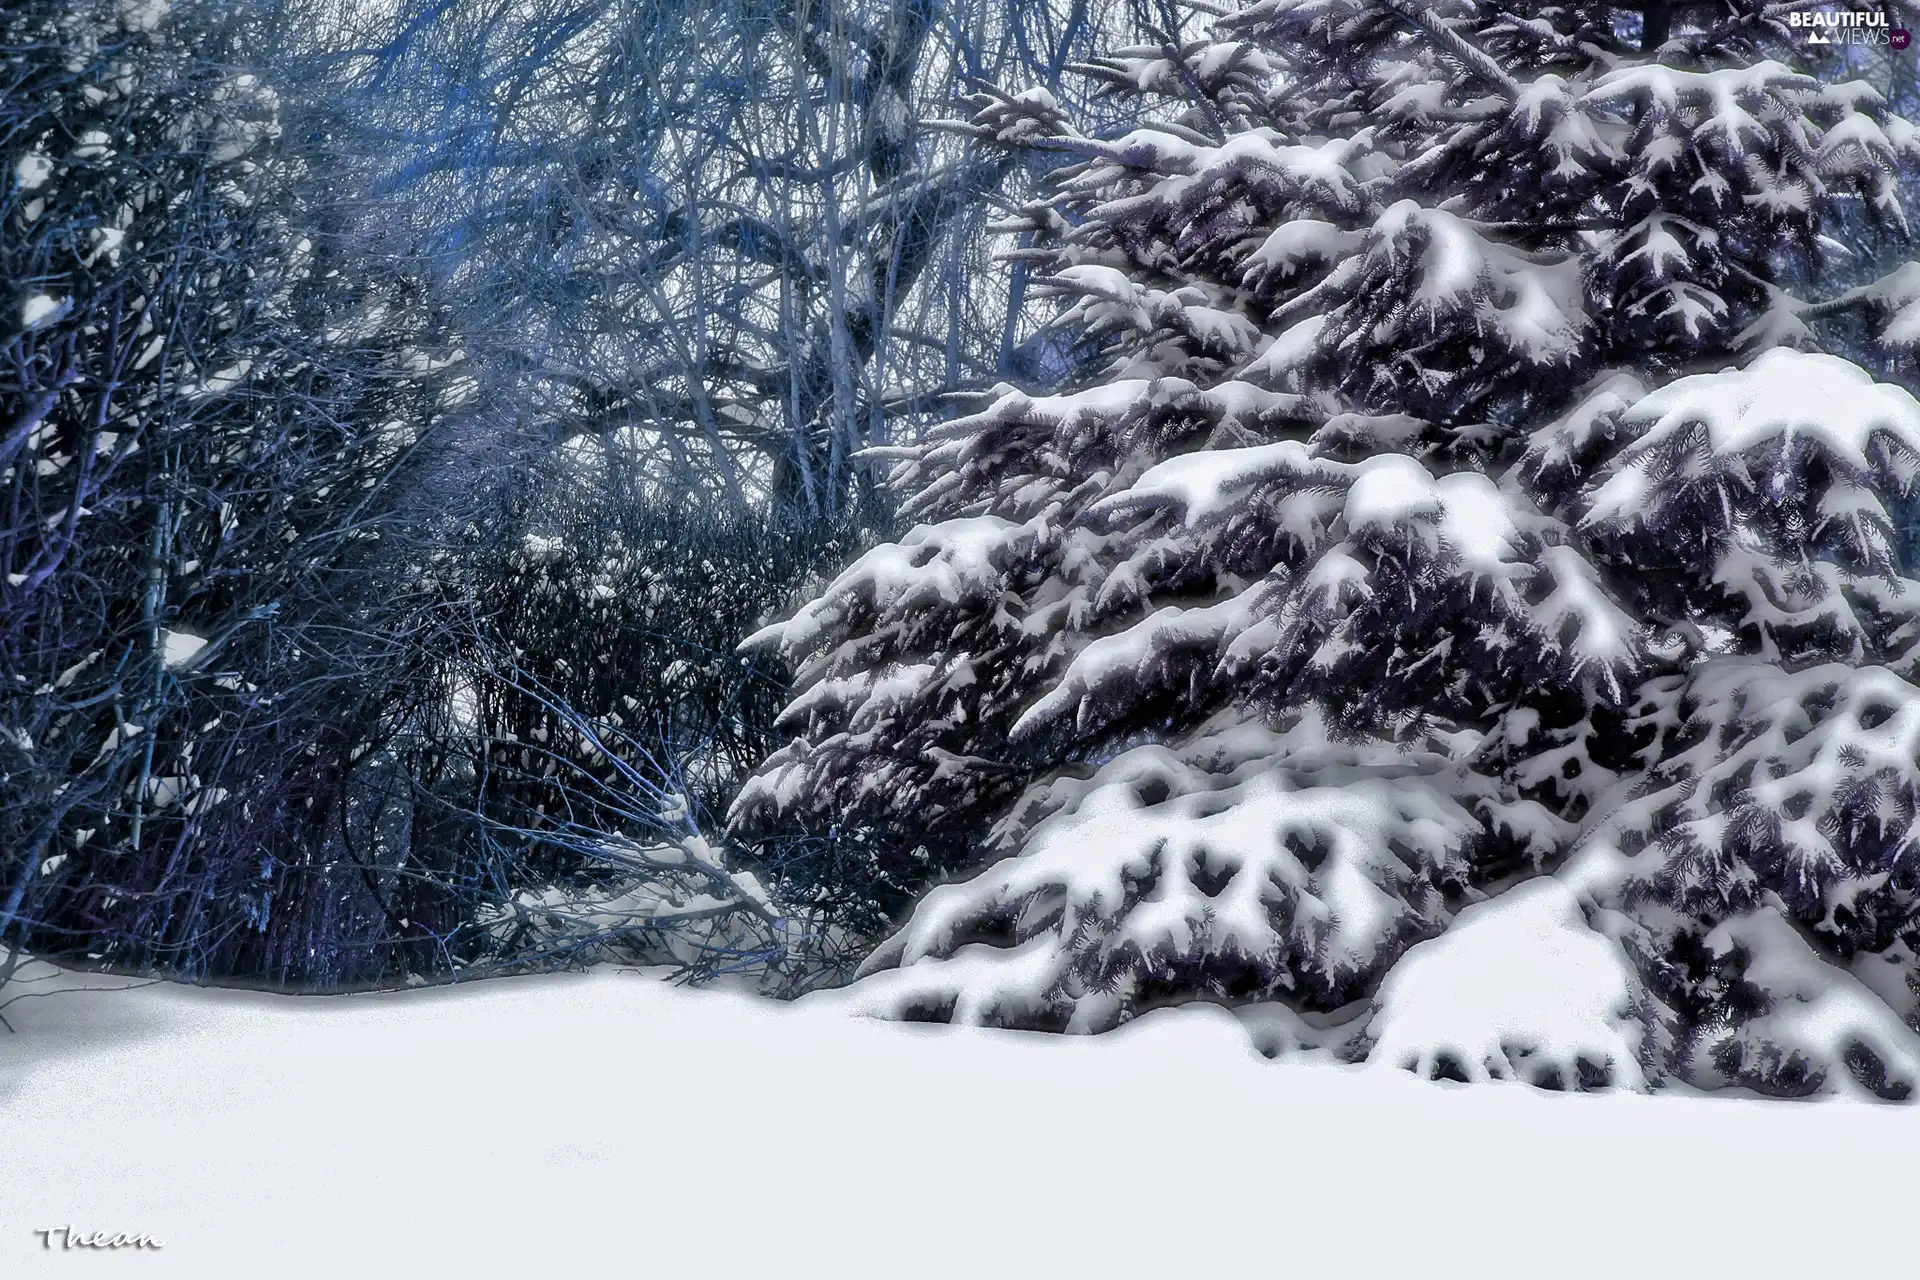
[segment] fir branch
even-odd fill
[[[1408,0],[1381,0],[1384,6],[1444,53],[1461,63],[1463,67],[1498,91],[1509,102],[1517,101],[1521,93],[1521,86],[1492,57],[1440,20],[1430,8],[1413,9]]]

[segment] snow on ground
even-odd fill
[[[1786,1103],[1720,1097],[1550,1094],[1517,1084],[1433,1085],[1401,1071],[1264,1060],[1229,1013],[1206,1007],[1158,1013],[1105,1037],[1064,1037],[887,1024],[844,1016],[828,1001],[781,1007],[727,992],[679,990],[642,973],[603,971],[373,996],[287,997],[158,985],[113,993],[67,992],[12,1002],[0,1038],[0,1276],[251,1277],[570,1274],[604,1267],[635,1276],[1179,1276],[1789,1275],[1827,1270],[1840,1224],[1904,1222],[1911,1195],[1899,1154],[1920,1144],[1920,1109],[1837,1101]],[[58,1226],[156,1236],[160,1251],[44,1250],[35,1229]],[[1848,1245],[1893,1260],[1898,1232],[1871,1231]],[[62,976],[17,993],[116,981]]]

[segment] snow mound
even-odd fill
[[[1703,1045],[1704,1056],[1729,1082],[1781,1094],[1835,1092],[1900,1101],[1910,1098],[1920,1074],[1920,1038],[1854,975],[1821,958],[1777,906],[1723,922],[1707,936],[1707,946],[1717,957],[1737,952],[1745,958],[1743,978],[1767,993],[1767,1010]]]
[[[1920,1108],[1759,1106],[1688,1094],[1555,1096],[1524,1088],[1434,1089],[1404,1073],[1261,1060],[1227,1011],[1199,1006],[1157,1012],[1108,1037],[1070,1037],[911,1028],[839,1016],[821,996],[786,1005],[604,969],[382,995],[291,997],[166,985],[20,999],[5,1011],[19,1034],[0,1033],[0,1185],[10,1229],[0,1235],[0,1274],[24,1279],[124,1273],[144,1280],[552,1273],[556,1258],[588,1275],[631,1273],[638,1250],[658,1274],[810,1275],[817,1269],[847,1280],[1007,1276],[1163,1276],[1192,1271],[1197,1246],[1227,1274],[1273,1269],[1276,1205],[1303,1225],[1284,1246],[1293,1268],[1335,1276],[1451,1273],[1434,1250],[1493,1201],[1506,1209],[1488,1261],[1579,1280],[1620,1275],[1619,1249],[1569,1247],[1602,1223],[1633,1223],[1632,1249],[1662,1275],[1815,1275],[1833,1269],[1831,1230],[1702,1230],[1752,1217],[1758,1172],[1781,1170],[1804,1223],[1900,1223],[1912,1204],[1896,1155],[1920,1140]],[[618,1064],[612,1106],[563,1108],[549,1117],[503,1116],[499,1101],[553,1076],[558,1050],[568,1062]],[[1191,1215],[1152,1212],[1110,1230],[1120,1180],[1198,1169],[1212,1217],[1200,1238]],[[82,1231],[144,1231],[165,1242],[118,1267],[92,1267],[34,1232],[67,1223]],[[1707,1153],[1712,1174],[1687,1184],[1686,1212],[1648,1212],[1649,1153]],[[1896,1275],[1903,1246],[1899,1231],[1874,1231],[1849,1258]],[[999,1224],[989,1249],[951,1246],[958,1222]],[[1405,1188],[1384,1231],[1377,1187],[1386,1167]],[[1254,1018],[1284,1036],[1295,1019]]]
[[[1645,1003],[1637,976],[1617,945],[1588,926],[1572,889],[1550,878],[1527,882],[1496,899],[1465,908],[1445,935],[1413,946],[1382,982],[1363,1034],[1369,1064],[1464,1080],[1517,1079],[1551,1088],[1618,1087],[1647,1092],[1650,1086],[1642,1066],[1646,1027],[1635,1011]]]

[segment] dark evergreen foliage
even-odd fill
[[[1589,1041],[1547,1055],[1562,1079],[1739,1081],[1802,1092],[1850,1064],[1896,1089],[1917,1070],[1906,1038],[1920,925],[1912,889],[1917,583],[1898,553],[1895,517],[1920,480],[1920,403],[1841,357],[1865,333],[1891,362],[1912,359],[1920,266],[1829,287],[1837,230],[1906,234],[1900,182],[1920,158],[1917,132],[1868,84],[1800,72],[1785,7],[1741,3],[1652,15],[1464,0],[1262,0],[1218,20],[1209,39],[1121,50],[1093,72],[1151,100],[1150,123],[1115,138],[1086,135],[1044,90],[985,89],[972,104],[976,140],[1073,156],[1051,197],[1006,224],[1041,285],[1067,302],[1058,324],[1107,362],[1081,390],[1044,397],[1011,389],[901,454],[894,478],[918,529],[865,555],[792,619],[757,638],[797,664],[794,736],[735,802],[740,829],[841,821],[877,833],[882,871],[925,829],[948,835],[924,877],[1005,854],[966,883],[935,888],[865,967],[875,1009],[942,1008],[954,1019],[1099,1030],[1167,999],[1273,1000],[1345,1027],[1318,1042],[1505,1075],[1509,1046],[1474,1039],[1410,1047],[1401,1012],[1434,975],[1523,928],[1622,976]],[[1732,986],[1681,960],[1690,953],[1738,971]],[[1517,895],[1514,878],[1543,871],[1554,884]]]

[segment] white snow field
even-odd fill
[[[287,997],[162,985],[14,1000],[0,1035],[0,1276],[254,1277],[545,1276],[1395,1276],[1789,1276],[1829,1270],[1837,1244],[1893,1260],[1913,1201],[1905,1154],[1920,1146],[1920,1109],[1839,1099],[1785,1102],[1680,1093],[1551,1094],[1518,1083],[1429,1084],[1400,1069],[1262,1059],[1233,1015],[1201,1006],[1155,1013],[1107,1036],[1058,1036],[891,1024],[846,1015],[832,998],[783,1007],[735,993],[674,988],[648,973],[601,971],[375,996]],[[40,1228],[157,1237],[159,1250],[44,1248]],[[8,993],[116,983],[63,975]]]

